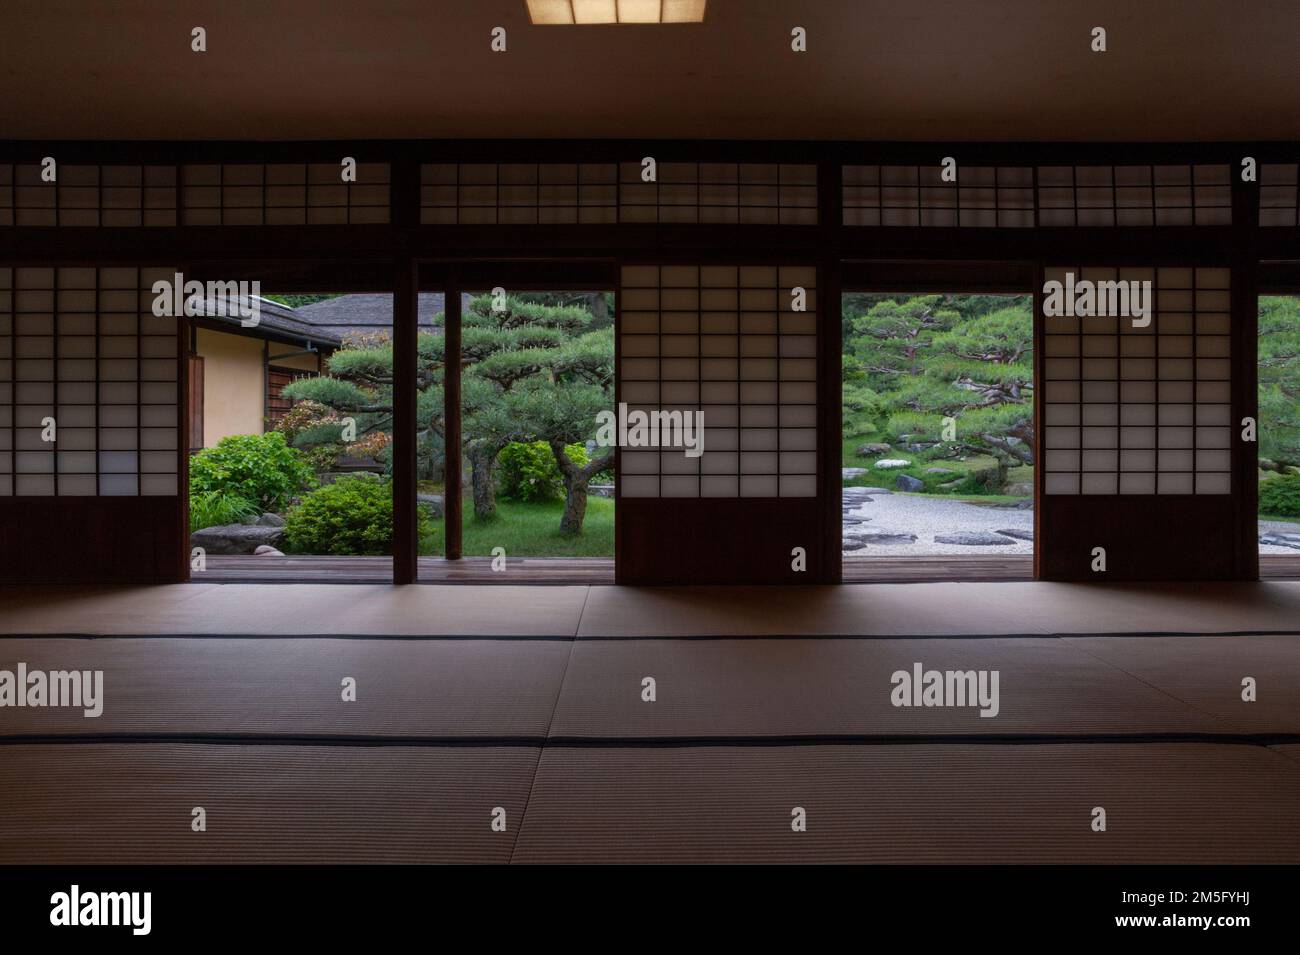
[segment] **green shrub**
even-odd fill
[[[316,483],[311,467],[306,463],[299,452],[287,446],[284,435],[275,431],[260,435],[236,435],[223,438],[216,447],[203,450],[190,459],[190,493],[192,499],[209,492],[216,492],[239,497],[266,511],[282,511],[288,504],[290,499]]]
[[[500,494],[505,498],[523,503],[535,503],[563,497],[564,483],[548,442],[537,441],[529,443],[514,442],[504,448],[496,460]],[[567,456],[578,466],[585,466],[589,460],[583,444],[566,445]]]
[[[1300,474],[1286,474],[1272,477],[1262,481],[1259,488],[1259,513],[1287,517],[1300,517]]]
[[[290,509],[285,518],[285,541],[290,552],[316,555],[371,556],[391,554],[393,526],[392,481],[373,476],[359,474],[342,477],[305,495],[299,504]],[[421,539],[434,533],[433,523],[422,507],[418,512],[418,535]]]
[[[192,495],[189,502],[190,512],[190,533],[203,528],[239,523],[246,518],[259,516],[260,511],[252,502],[240,496],[219,491],[209,490]]]

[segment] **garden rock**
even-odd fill
[[[615,495],[615,489],[613,484],[603,484],[601,485],[590,485],[587,492],[592,496],[606,498],[613,498]]]
[[[1014,483],[1006,485],[1005,493],[1010,496],[1032,496],[1033,492],[1033,487],[1032,483],[1023,482],[1021,483]]]
[[[849,552],[863,549],[865,545],[864,541],[848,538],[843,540],[841,547],[842,551]]]
[[[1012,541],[1006,537],[999,536],[999,534],[979,531],[957,531],[934,536],[935,543],[971,546],[1012,546]]]
[[[925,473],[932,474],[949,474],[956,473],[953,470],[941,467],[931,467],[925,469]]]
[[[855,535],[855,538],[867,544],[885,545],[908,544],[915,543],[917,539],[916,534],[882,532],[878,531]]]
[[[278,514],[268,512],[262,514],[260,518],[256,521],[256,525],[272,527],[284,527],[285,523],[284,519]]]
[[[906,492],[918,492],[924,490],[924,482],[917,478],[905,474],[901,474],[897,476],[896,484],[899,490]]]
[[[997,533],[1017,540],[1028,541],[1033,541],[1034,537],[1033,530],[1022,528],[1009,528],[1007,529],[998,529]]]
[[[909,466],[911,462],[904,459],[882,459],[877,461],[873,466],[877,469],[895,469]]]
[[[867,474],[866,468],[847,467],[842,469],[842,479],[846,480],[858,478]]]
[[[942,490],[949,491],[954,490],[961,486],[965,479],[957,479],[951,481],[939,484],[937,487]]]
[[[443,517],[444,513],[444,499],[441,495],[421,493],[417,495],[417,504],[423,505],[432,518],[437,519]]]
[[[256,548],[254,552],[254,556],[265,556],[280,557],[285,556],[281,551],[268,545],[261,545]]]
[[[191,547],[202,547],[209,555],[253,555],[259,546],[275,547],[284,535],[284,528],[254,524],[231,524],[211,527],[199,530],[190,535]]]
[[[860,457],[868,457],[889,452],[893,449],[889,443],[870,443],[861,445],[856,449],[855,454]]]

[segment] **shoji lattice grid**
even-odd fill
[[[1047,269],[1046,281],[1065,281],[1065,272],[1088,281],[1152,280],[1155,303],[1150,326],[1136,329],[1129,318],[1044,316],[1044,417],[1042,442],[1045,492],[1051,494],[1228,494],[1231,489],[1231,407],[1229,270],[1221,268],[1072,268]]]
[[[958,167],[956,182],[943,182],[940,166],[903,166],[847,165],[842,168],[843,221],[846,226],[1027,227],[1034,226],[1033,169],[1026,167]]]
[[[1259,169],[1259,189],[1260,199],[1259,222],[1260,226],[1300,226],[1300,163],[1284,164],[1262,164]]]
[[[641,162],[626,162],[619,165],[619,222],[627,223],[813,225],[817,223],[817,172],[815,164],[785,164],[658,162],[655,182],[643,182]]]
[[[177,495],[178,386],[177,329],[174,318],[156,318],[152,313],[152,281],[171,277],[171,269],[145,270],[134,268],[0,268],[0,495],[37,496]],[[56,441],[43,440],[48,418],[54,420]]]
[[[616,164],[489,164],[426,164],[421,167],[421,223],[429,225],[488,224],[566,224],[613,223],[617,221],[617,169]]]
[[[1073,226],[1090,227],[1125,226],[1198,226],[1231,224],[1231,190],[1229,165],[1111,165],[1041,166],[1037,171],[1039,225],[1046,227]]]
[[[97,227],[176,226],[176,170],[175,166],[105,165],[57,165],[55,182],[42,182],[40,164],[0,165],[0,226],[52,227],[56,226]]]
[[[620,351],[621,400],[632,410],[703,411],[704,453],[698,458],[687,458],[680,449],[622,449],[618,479],[623,497],[809,497],[817,494],[816,270],[812,267],[737,266],[627,266],[622,269]],[[806,311],[793,311],[792,290],[798,286],[806,291]]]
[[[237,225],[242,226],[271,225],[386,224],[390,221],[390,169],[387,163],[357,163],[356,182],[343,182],[341,163],[306,164],[302,163],[246,164],[194,164],[181,166],[181,190],[184,226]]]

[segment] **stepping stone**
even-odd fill
[[[909,466],[911,462],[905,459],[880,459],[872,466],[877,469],[895,469]]]
[[[866,544],[883,545],[914,544],[917,539],[916,535],[908,533],[890,533],[874,532],[861,535],[856,538]]]
[[[999,529],[996,533],[1015,539],[1025,541],[1033,541],[1034,537],[1032,529],[1016,528],[1010,528],[1008,529]]]
[[[846,467],[842,469],[842,479],[852,479],[864,476],[869,472],[864,468],[850,467]]]
[[[849,517],[844,517],[842,520],[842,524],[846,526],[857,525],[864,523],[866,519],[853,518]]]
[[[862,541],[854,539],[847,539],[842,542],[842,552],[848,552],[857,551],[862,549],[866,546]]]
[[[980,531],[956,531],[934,536],[935,543],[971,546],[1012,546],[1012,540],[995,533]]]

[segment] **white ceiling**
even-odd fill
[[[753,0],[710,0],[704,25],[573,27],[531,27],[522,0],[213,0],[115,3],[6,0],[0,20],[0,139],[653,138],[1128,140],[1300,139],[1300,5],[1294,0]],[[808,53],[791,53],[788,34],[794,25],[807,28]],[[1088,49],[1092,26],[1106,27],[1109,50],[1101,55]],[[208,53],[190,52],[190,29],[198,24],[208,31]],[[490,52],[490,30],[506,27],[508,52]]]

